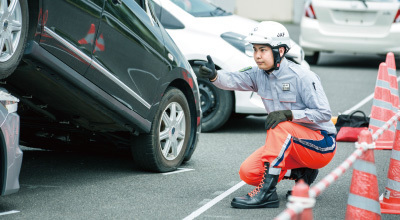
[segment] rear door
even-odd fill
[[[396,0],[367,0],[363,1],[337,0],[334,1],[330,0],[314,0],[312,3],[317,18],[320,23],[321,32],[327,33],[329,35],[339,35],[343,37],[349,36],[360,37],[383,37],[388,33],[393,23],[396,14],[399,9],[399,2]],[[374,31],[370,31],[373,26]]]
[[[95,35],[99,25],[101,13],[104,5],[105,0],[42,0],[43,4],[43,8],[40,11],[41,22],[44,32],[41,37],[40,45],[56,57],[68,65],[80,74],[84,74],[89,66],[94,44]]]
[[[92,66],[84,76],[123,104],[136,112],[143,117],[146,117],[153,102],[161,97],[161,93],[157,96],[156,92],[158,87],[159,80],[163,72],[167,72],[167,60],[163,57],[164,51],[164,45],[160,27],[149,8],[150,4],[145,0],[106,0],[104,11],[102,17],[97,39],[96,40]]]

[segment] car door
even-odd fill
[[[104,9],[93,55],[93,61],[92,66],[84,76],[123,104],[143,117],[146,117],[153,102],[162,96],[155,96],[158,86],[159,80],[163,72],[167,71],[167,62],[163,56],[164,50],[163,40],[159,25],[153,15],[149,8],[150,4],[145,0],[106,0]]]
[[[43,0],[43,7],[40,12],[41,23],[43,30],[40,40],[40,45],[56,57],[65,63],[79,73],[83,75],[86,71],[90,64],[90,61],[94,47],[94,43],[95,35],[99,25],[101,14],[105,0]]]

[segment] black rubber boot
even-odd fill
[[[303,179],[309,186],[313,183],[317,176],[319,171],[317,170],[319,169],[303,168],[296,168],[298,169],[293,169],[292,168],[290,177],[285,177],[282,179],[286,179],[295,180],[296,184],[300,179]],[[293,190],[289,190],[286,195],[286,198],[291,195],[292,191]]]
[[[247,209],[258,208],[279,208],[279,203],[278,196],[276,192],[276,185],[278,181],[279,175],[274,175],[268,174],[269,167],[269,163],[264,163],[265,169],[263,177],[260,183],[254,190],[243,197],[236,197],[231,201],[231,206],[235,208]]]

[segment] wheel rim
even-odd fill
[[[161,151],[163,156],[166,160],[173,160],[177,158],[181,151],[185,140],[186,134],[186,124],[185,113],[181,105],[176,102],[171,102],[165,109],[162,114],[159,131],[160,131],[159,139]]]
[[[21,8],[20,4],[18,0],[0,0],[0,50],[1,48],[0,55],[0,62],[4,62],[9,60],[13,55],[19,43],[21,34],[22,26],[22,15]]]
[[[203,119],[203,121],[207,121],[210,117],[211,118],[217,105],[217,96],[215,90],[209,86],[205,85],[207,84],[199,83],[200,99],[201,103],[201,107]]]

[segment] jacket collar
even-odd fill
[[[276,78],[280,78],[278,77],[281,76],[288,65],[288,62],[286,58],[283,58],[281,61],[280,66],[278,70],[275,70],[272,72],[273,76],[274,74]]]
[[[271,74],[275,76],[277,78],[283,74],[283,69],[284,69],[288,66],[288,62],[286,58],[283,58],[281,61],[280,66],[278,70],[275,70],[270,73]],[[269,75],[264,69],[264,73],[268,76]]]

